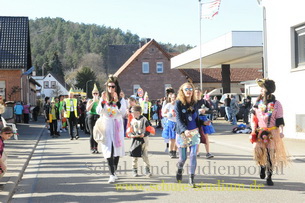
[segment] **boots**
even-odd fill
[[[273,186],[274,184],[271,177],[272,177],[272,170],[271,172],[269,171],[268,170],[267,175],[266,184],[269,186]]]
[[[173,158],[173,151],[170,151],[169,154],[170,158]]]
[[[194,174],[191,174],[189,178],[189,185],[193,188],[197,187],[196,186],[194,182]]]
[[[266,175],[266,168],[263,166],[261,166],[260,174],[260,178],[263,179],[265,179]]]
[[[176,175],[176,179],[178,183],[181,183],[182,181],[182,177],[183,169],[178,169]]]
[[[177,152],[176,151],[172,151],[173,155],[172,158],[177,158]]]

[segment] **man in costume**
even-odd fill
[[[69,133],[72,141],[75,138],[76,139],[80,138],[79,137],[77,125],[78,121],[77,122],[78,117],[77,106],[77,99],[74,98],[74,94],[72,88],[71,88],[69,92],[69,97],[64,100],[64,116],[66,119],[67,117]],[[74,127],[75,129],[75,137],[74,135]]]

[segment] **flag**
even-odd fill
[[[216,15],[218,14],[220,4],[221,0],[214,0],[214,1],[206,3],[202,3],[201,6],[201,18],[210,19],[211,19]]]
[[[33,65],[31,68],[26,71],[27,72],[22,73],[22,75],[28,75],[32,73],[32,72],[35,68]]]

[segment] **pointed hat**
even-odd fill
[[[55,103],[55,100],[53,96],[51,102],[51,103]]]
[[[144,97],[144,98],[149,97],[147,92],[145,92]]]
[[[92,93],[99,93],[98,89],[96,85],[96,83],[94,83],[94,87],[92,91]]]
[[[69,93],[74,93],[74,89],[73,91],[72,86],[69,91]]]

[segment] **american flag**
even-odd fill
[[[222,0],[215,0],[210,2],[204,3],[202,3],[201,6],[201,18],[207,19],[211,19],[216,15],[218,14],[219,9],[221,1]]]

